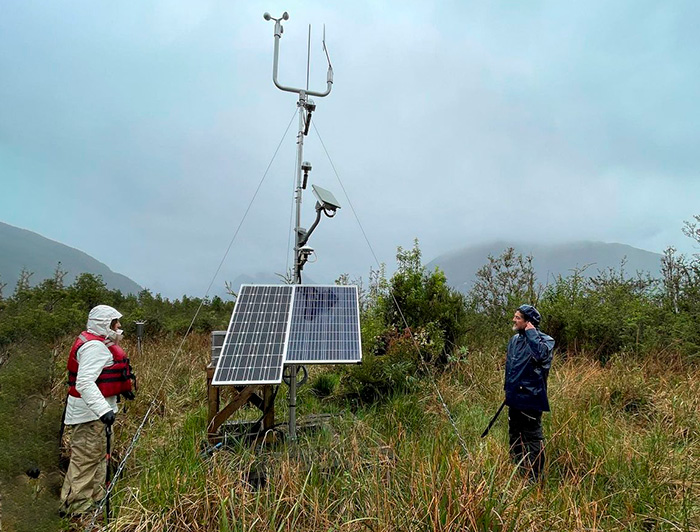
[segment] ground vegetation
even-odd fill
[[[537,257],[522,257],[509,248],[483,265],[472,291],[465,296],[451,289],[441,271],[424,268],[417,241],[411,249],[398,248],[396,273],[387,278],[383,265],[371,272],[366,285],[360,280],[364,364],[352,367],[312,368],[308,385],[298,395],[298,416],[326,413],[331,420],[315,431],[302,431],[296,445],[280,437],[277,445],[253,446],[231,437],[218,451],[203,444],[206,430],[205,369],[210,357],[209,331],[225,327],[233,304],[218,299],[203,301],[192,298],[170,301],[145,291],[135,297],[108,290],[98,278],[86,274],[65,288],[59,268],[54,278],[31,288],[27,271],[11,296],[0,301],[0,466],[3,524],[6,530],[71,530],[52,513],[62,476],[56,465],[66,351],[92,305],[103,302],[117,307],[128,317],[126,345],[139,375],[139,393],[118,421],[114,457],[119,462],[149,406],[153,411],[114,491],[112,531],[367,530],[519,530],[692,531],[700,528],[700,334],[697,329],[700,305],[700,257],[680,255],[670,247],[664,255],[660,280],[625,272],[625,265],[587,277],[578,269],[543,286],[535,278],[532,266]],[[511,312],[518,303],[535,303],[545,317],[541,327],[558,341],[549,389],[553,411],[544,418],[548,455],[543,484],[530,485],[508,460],[506,420],[502,419],[486,440],[478,437],[502,399],[502,374]],[[149,322],[146,342],[137,351],[131,321],[143,317]],[[276,398],[277,420],[287,418],[284,389]],[[700,243],[697,217],[684,227],[686,235]],[[199,306],[202,321],[190,322]],[[244,408],[240,417],[257,415]],[[40,471],[36,480],[26,472]]]

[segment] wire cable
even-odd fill
[[[338,172],[321,137],[320,133],[314,122],[313,127],[333,170],[347,200],[351,210],[358,224],[377,266],[381,269],[381,265],[350,199]],[[433,385],[443,408],[465,454],[470,455],[467,445],[458,428],[455,420],[444,399],[435,380],[431,379]],[[431,375],[431,371],[420,352],[420,348],[399,304],[391,290],[390,292],[391,297],[405,326],[411,333],[411,338],[415,348],[418,353],[418,357],[422,364],[428,375]]]
[[[90,523],[84,531],[88,532],[93,530],[97,519],[110,495],[129,457],[133,451],[141,435],[142,430],[152,411],[169,374],[178,358],[186,339],[192,330],[193,326],[226,259],[257,196],[298,111],[296,108],[294,113],[263,175],[241,219],[215,272],[210,281],[205,294],[201,301],[181,341],[178,346],[166,371],[161,379],[160,384],[150,403],[148,408],[129,445],[109,485],[104,496],[95,509]]]

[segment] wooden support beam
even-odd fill
[[[256,407],[263,411],[264,411],[264,399],[256,392],[251,395],[248,402],[252,404]],[[244,386],[240,386],[235,388],[239,392],[245,388]]]
[[[220,388],[212,385],[215,368],[211,366],[207,368],[207,385],[208,407],[208,424],[210,424],[218,412],[220,407]]]
[[[266,385],[263,390],[263,404],[261,410],[263,411],[262,430],[265,432],[274,428],[275,415],[274,410],[274,402],[275,396],[272,385]]]
[[[221,402],[221,386],[212,385],[215,369],[211,364],[206,370],[206,377],[208,413],[207,435],[209,442],[213,445],[222,440],[219,430],[226,420],[236,411],[248,403],[253,405],[263,413],[262,424],[258,426],[263,434],[274,428],[274,387],[270,385],[231,386],[229,387],[234,395],[232,399],[224,408],[220,410]]]
[[[220,427],[231,414],[246,404],[255,390],[255,386],[247,386],[236,395],[227,406],[217,413],[209,423],[207,431],[210,439],[216,436]]]

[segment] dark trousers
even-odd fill
[[[540,479],[544,463],[544,440],[541,420],[543,413],[538,411],[520,410],[509,407],[509,433],[510,453],[513,461],[519,465],[522,471],[535,481]]]

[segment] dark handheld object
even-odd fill
[[[108,522],[111,517],[110,498],[111,470],[111,444],[112,428],[111,423],[106,425],[106,487],[105,502],[106,522]],[[112,419],[114,419],[114,415],[111,411]]]
[[[489,423],[485,431],[481,434],[481,438],[483,438],[487,436],[494,423],[495,423],[501,413],[503,409],[506,404],[505,400],[504,400],[495,414]]]
[[[61,466],[62,456],[63,441],[63,437],[65,429],[65,420],[67,408],[68,398],[68,394],[64,403],[64,407],[61,419],[61,424],[59,432],[59,446],[58,459],[59,467]]]
[[[108,428],[111,428],[111,425],[113,425],[115,421],[115,416],[114,412],[111,410],[101,416],[100,419]],[[110,432],[111,434],[111,429]]]

